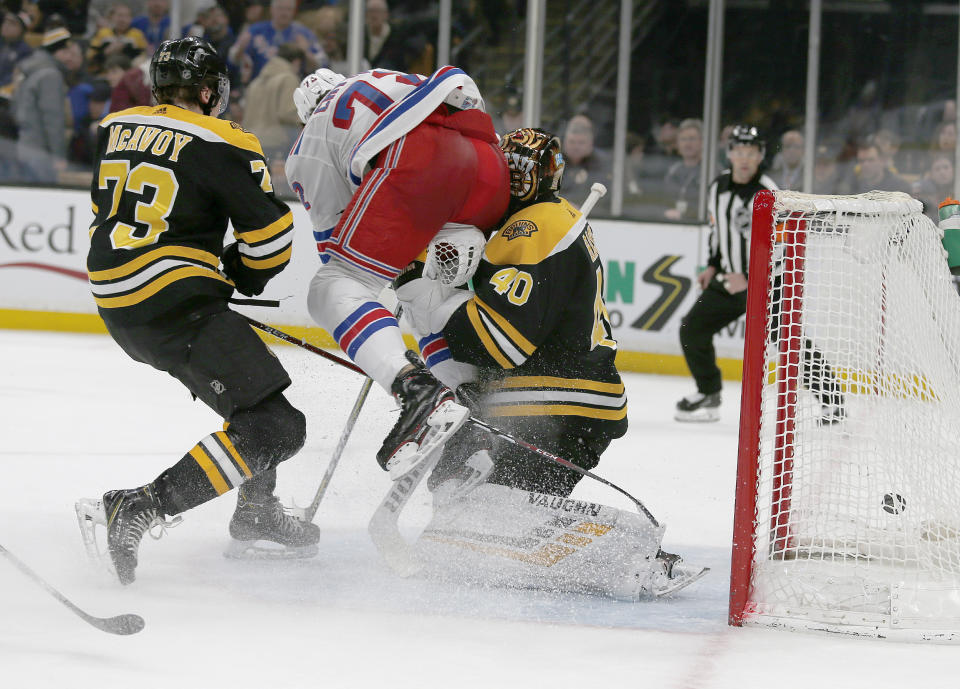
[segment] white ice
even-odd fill
[[[667,527],[664,547],[712,570],[707,577],[671,599],[637,604],[543,592],[470,589],[392,576],[367,538],[365,524],[389,484],[372,457],[395,415],[393,402],[375,386],[316,519],[323,530],[320,556],[310,561],[242,562],[223,558],[234,497],[226,496],[186,513],[184,523],[157,541],[144,539],[136,583],[124,588],[86,560],[73,513],[74,499],[148,482],[205,435],[219,428],[219,419],[169,377],[129,360],[107,336],[0,331],[0,542],[90,613],[104,617],[134,611],[146,618],[146,630],[132,637],[114,637],[90,628],[0,557],[0,688],[150,688],[453,687],[650,687],[672,689],[957,687],[960,648],[726,626],[726,615],[740,387],[725,384],[722,421],[711,425],[682,425],[671,420],[674,401],[693,389],[690,379],[628,374],[630,432],[610,447],[596,471],[639,497]],[[280,497],[307,504],[323,472],[361,384],[361,378],[306,352],[285,346],[275,348],[295,380],[288,397],[309,416],[309,437],[305,449],[280,469]],[[605,486],[584,480],[575,494],[626,509],[630,504]],[[418,493],[403,528],[411,536],[426,517],[426,500]]]

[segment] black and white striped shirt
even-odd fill
[[[733,183],[731,170],[724,170],[712,183],[709,189],[707,210],[710,228],[708,265],[716,268],[718,273],[748,273],[750,237],[754,195],[763,189],[773,190],[779,189],[776,184],[768,175],[759,172],[746,184]]]

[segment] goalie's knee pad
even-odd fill
[[[251,408],[237,412],[229,421],[229,425],[226,432],[239,452],[255,475],[272,468],[297,453],[303,447],[306,437],[306,419],[303,413],[291,405],[282,393],[275,393]]]

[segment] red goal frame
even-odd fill
[[[803,294],[803,272],[805,260],[806,223],[798,212],[775,227],[775,192],[764,190],[755,195],[753,209],[739,437],[728,621],[730,625],[740,626],[751,610],[750,583],[756,548],[755,534],[758,527],[759,450],[764,378],[769,375],[765,363],[768,334],[768,315],[772,290],[771,260],[775,239],[783,245],[777,349],[777,402],[771,499],[770,540],[770,557],[777,557],[791,546],[789,515],[792,486],[795,421],[801,366],[802,339],[800,317]]]

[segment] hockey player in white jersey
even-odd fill
[[[474,415],[586,470],[594,469],[610,442],[626,433],[627,394],[614,362],[616,347],[603,298],[603,265],[586,217],[558,194],[564,169],[559,140],[542,130],[521,129],[504,136],[501,142],[511,170],[511,214],[484,246],[484,237],[471,228],[447,229],[431,243],[423,262],[414,262],[394,283],[427,364],[472,407]],[[467,424],[447,444],[429,482],[436,512],[417,543],[405,556],[394,551],[404,546],[396,537],[386,538],[389,514],[394,517],[414,481],[407,479],[372,524],[371,533],[389,562],[405,573],[417,571],[458,581],[597,593],[630,599],[662,595],[689,584],[705,572],[660,549],[664,528],[650,516],[568,497],[583,475]],[[472,289],[454,289],[472,277]],[[413,472],[418,478],[432,462]]]
[[[448,222],[490,229],[505,215],[509,198],[508,170],[489,116],[483,110],[483,101],[473,80],[461,70],[447,65],[429,77],[386,70],[369,70],[348,79],[325,68],[304,79],[294,96],[304,127],[286,162],[286,177],[310,216],[322,265],[309,285],[308,308],[314,320],[332,334],[340,346],[367,374],[401,402],[401,414],[376,456],[379,463],[396,480],[434,452],[464,422],[468,410],[455,401],[453,393],[422,366],[411,364],[395,316],[379,301],[379,294]]]

